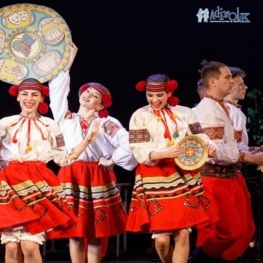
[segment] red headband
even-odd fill
[[[165,83],[155,84],[151,84],[147,83],[146,86],[146,91],[153,92],[157,92],[164,91],[166,90],[165,85]]]
[[[98,111],[98,116],[101,118],[106,117],[110,114],[109,113],[106,108],[110,107],[112,104],[111,95],[108,90],[101,85],[97,83],[88,83],[83,85],[82,85],[79,90],[79,96],[86,90],[89,88],[92,88],[99,92],[101,96],[101,103],[104,107],[104,108]]]
[[[172,92],[178,88],[178,82],[175,80],[169,80],[171,81],[160,83],[152,83],[150,84],[145,81],[141,81],[136,84],[136,89],[141,92],[147,90],[145,91],[154,92],[160,92],[164,91],[168,93],[169,92],[174,93]],[[179,98],[174,96],[170,96],[168,99],[168,104],[172,106],[176,106],[180,102]]]
[[[27,90],[35,90],[40,92],[43,97],[47,97],[49,94],[49,88],[46,86],[33,79],[26,79],[17,86],[18,85],[11,86],[9,89],[9,94],[12,96],[16,97],[20,91]],[[40,102],[38,107],[38,111],[40,114],[44,114],[48,112],[48,105],[44,102]]]

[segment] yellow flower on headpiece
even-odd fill
[[[157,120],[160,121],[161,119],[161,117],[159,116],[157,116]]]
[[[173,117],[174,119],[178,117],[177,116],[174,112]]]

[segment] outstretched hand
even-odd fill
[[[93,142],[97,138],[99,133],[100,121],[94,121],[92,128],[92,131],[85,137],[85,141],[89,144]]]

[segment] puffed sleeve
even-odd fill
[[[51,149],[53,157],[53,161],[60,166],[64,166],[68,165],[72,163],[72,161],[68,160],[68,151],[66,150],[64,138],[58,126],[55,122],[51,122],[49,126],[50,132],[49,136],[49,140],[51,144]]]
[[[56,77],[49,82],[50,94],[49,93],[50,101],[50,107],[52,111],[54,119],[58,124],[62,121],[63,121],[68,110],[68,99],[67,99],[70,89],[70,78],[69,71],[62,71]]]
[[[119,166],[129,171],[135,168],[137,164],[137,161],[133,155],[131,150],[129,146],[129,134],[128,132],[121,124],[117,119],[110,117],[105,119],[102,122],[102,127],[104,135],[109,143],[113,149],[113,153],[111,158],[114,163]]]
[[[147,128],[147,126],[145,120],[147,117],[147,113],[142,107],[132,114],[129,124],[129,144],[132,151],[135,157],[139,163],[142,163],[147,165],[152,166],[156,165],[156,163],[150,160],[149,156],[152,151],[155,150],[154,138],[151,137],[150,133]]]
[[[6,132],[5,126],[2,120],[0,120],[0,142],[1,144],[2,137],[5,136]]]
[[[205,132],[210,138],[214,142],[215,142],[218,148],[217,155],[214,159],[215,163],[217,160],[226,162],[227,163],[236,163],[238,160],[239,152],[234,136],[234,130],[231,124],[229,119],[222,113],[222,109],[218,106],[217,108],[212,104],[202,100],[196,108],[195,112],[201,125]]]
[[[189,119],[186,121],[189,123],[188,128],[187,134],[196,135],[202,138],[209,143],[209,144],[214,146],[216,150],[216,152],[218,152],[218,148],[216,143],[212,141],[208,135],[204,132],[204,130],[201,125],[195,113],[195,111],[189,108],[188,109],[188,113]]]

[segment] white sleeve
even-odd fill
[[[51,142],[51,148],[53,157],[53,161],[60,166],[65,166],[70,164],[74,161],[69,160],[68,157],[68,151],[66,150],[64,138],[59,128],[55,122],[54,123],[50,123],[49,127],[50,131],[49,141]]]
[[[127,130],[122,126],[118,120],[114,119],[110,119],[105,122],[102,125],[103,131],[104,129],[104,134],[110,143],[114,150],[111,158],[114,163],[119,166],[127,170],[131,170],[135,168],[137,165],[137,161],[133,155],[131,150],[129,146],[129,134]]]
[[[188,111],[192,114],[189,114],[190,117],[188,121],[189,124],[187,133],[190,134],[195,135],[200,137],[206,141],[211,145],[215,147],[217,154],[218,152],[218,147],[216,143],[212,141],[208,135],[204,133],[204,131],[193,109],[190,110],[192,111]]]
[[[197,107],[195,111],[199,121],[206,134],[208,135],[213,142],[215,142],[218,148],[217,155],[214,159],[220,161],[228,163],[235,163],[238,161],[239,151],[234,136],[234,130],[229,120],[220,118],[220,114],[214,115],[212,111],[206,110],[206,113]]]
[[[60,123],[64,118],[68,110],[68,102],[67,98],[70,90],[70,80],[69,71],[63,71],[59,73],[59,74],[56,78],[52,79],[49,83],[50,93],[50,107],[52,111],[53,115],[54,118],[57,123]]]
[[[246,127],[240,132],[242,132],[241,135],[241,141],[242,142],[238,143],[238,147],[240,151],[249,151],[250,147],[248,145],[248,135]]]
[[[4,124],[2,120],[0,120],[0,146],[1,144],[1,140],[4,135],[6,135],[6,130]]]
[[[154,140],[151,136],[145,124],[144,118],[140,111],[141,110],[137,110],[132,116],[129,123],[129,144],[132,151],[134,155],[138,162],[147,165],[151,166],[155,166],[156,164],[157,163],[151,161],[149,157],[149,156],[152,151],[156,150],[155,147]]]

